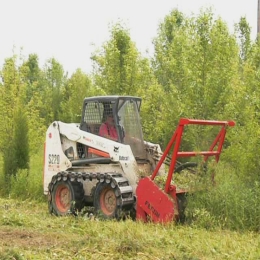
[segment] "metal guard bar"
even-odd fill
[[[189,119],[183,118],[181,119],[180,120],[179,125],[195,124],[200,125],[220,125],[224,126],[227,125],[233,127],[231,126],[235,126],[235,122],[233,121],[221,121],[209,120],[205,120]]]
[[[170,165],[164,191],[169,194],[169,189],[175,167],[176,162],[178,157],[187,157],[200,155],[204,155],[204,161],[208,161],[207,160],[209,156],[215,156],[215,160],[218,162],[222,149],[223,144],[225,139],[226,129],[229,126],[235,126],[235,121],[221,121],[205,120],[201,120],[181,118],[178,126],[166,148],[152,175],[151,180],[154,180],[160,168],[168,154],[173,145],[174,145],[171,162]],[[195,152],[179,152],[179,149],[181,142],[182,135],[184,130],[184,126],[189,124],[198,125],[209,125],[222,126],[218,134],[215,139],[212,143],[208,151]],[[217,152],[212,150],[217,146]]]

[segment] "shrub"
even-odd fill
[[[260,199],[260,183],[258,182],[251,184],[246,183],[241,180],[235,170],[230,168],[223,164],[217,167],[216,176],[216,185],[203,191],[195,193],[188,197],[187,220],[195,225],[201,226],[206,228],[210,228],[218,226],[224,228],[239,230],[248,230],[259,231],[260,229],[259,222],[260,224],[260,207],[259,203]]]
[[[1,194],[6,196],[9,195],[13,198],[26,199],[31,199],[39,201],[43,201],[45,198],[43,194],[43,185],[42,187],[43,179],[42,181],[43,175],[42,176],[43,168],[43,152],[40,152],[31,156],[30,165],[30,170],[24,169],[20,169],[15,176],[11,176],[10,181],[10,190],[6,193]],[[0,184],[4,182],[4,178],[0,176]]]

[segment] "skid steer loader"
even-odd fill
[[[206,161],[209,156],[214,156],[218,162],[224,140],[227,126],[234,126],[234,121],[210,121],[182,119],[164,153],[163,154],[160,145],[144,141],[139,114],[141,105],[141,98],[130,96],[101,96],[97,97],[84,98],[81,123],[65,123],[58,121],[53,122],[47,130],[44,152],[44,194],[48,196],[49,212],[56,215],[76,214],[84,207],[93,207],[95,214],[103,218],[114,218],[119,219],[126,212],[132,212],[137,219],[144,221],[151,220],[155,222],[166,222],[179,219],[183,213],[183,205],[180,205],[185,190],[178,190],[171,182],[173,172],[186,168],[185,164],[179,165],[177,158],[183,156],[194,156],[200,153]],[[186,124],[201,124],[220,125],[221,129],[208,152],[190,152],[184,153],[179,151],[183,129]],[[105,122],[111,111],[117,140],[112,140],[101,136],[100,127],[108,127]],[[156,175],[166,175],[165,164],[169,166],[168,175],[164,190],[160,189],[154,182]],[[170,150],[174,145],[174,149],[171,154]]]

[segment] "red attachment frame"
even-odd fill
[[[205,120],[185,119],[181,119],[178,126],[166,148],[153,173],[151,177],[147,177],[140,180],[136,190],[137,198],[137,219],[147,221],[147,215],[149,215],[151,220],[155,222],[170,222],[176,215],[178,218],[178,212],[176,196],[176,188],[171,182],[176,163],[178,157],[188,157],[200,155],[204,156],[205,163],[210,156],[215,156],[216,163],[218,162],[222,149],[225,138],[227,126],[235,126],[235,121],[219,121]],[[199,125],[205,125],[222,126],[219,132],[208,151],[194,152],[196,151],[186,152],[181,152],[179,151],[181,140],[185,125],[190,125],[188,124]],[[158,188],[158,187],[153,181],[158,173],[159,170],[165,159],[173,146],[174,146],[170,165],[167,178],[164,189],[164,192]]]
[[[166,148],[151,177],[152,181],[155,178],[160,168],[173,145],[175,143],[171,161],[168,173],[167,181],[166,182],[164,191],[167,193],[169,192],[169,188],[172,178],[176,162],[178,157],[188,157],[200,155],[204,155],[204,161],[208,161],[207,160],[209,156],[215,156],[216,162],[218,162],[222,149],[223,144],[225,139],[226,131],[227,126],[234,126],[236,122],[232,121],[218,121],[206,120],[184,119],[180,119],[179,125],[176,130]],[[217,136],[210,147],[208,151],[194,152],[195,151],[189,152],[179,152],[179,149],[181,142],[182,135],[184,130],[184,126],[189,124],[198,125],[209,125],[222,126]],[[216,152],[213,149],[218,145]]]

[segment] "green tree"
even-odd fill
[[[140,74],[142,74],[142,67],[138,65],[142,64],[142,59],[134,44],[131,40],[128,30],[124,29],[121,25],[117,24],[112,27],[111,32],[111,39],[102,46],[101,50],[96,52],[92,57],[94,64],[94,84],[102,89],[105,93],[109,94],[124,95],[134,95],[141,84],[140,79]]]
[[[251,185],[255,183],[255,181],[259,181],[260,176],[259,171],[260,164],[255,152],[260,148],[259,136],[260,134],[259,128],[260,129],[259,121],[260,117],[260,103],[259,98],[260,92],[259,88],[260,72],[260,42],[258,38],[251,47],[250,52],[248,52],[247,59],[241,64],[242,68],[240,71],[240,87],[234,92],[236,99],[227,109],[228,112],[233,114],[237,123],[236,129],[234,129],[232,139],[233,146],[230,147],[229,160],[239,171],[239,176],[245,178],[248,184]]]
[[[54,120],[59,120],[62,114],[61,106],[63,99],[63,91],[67,80],[67,76],[64,72],[62,65],[57,61],[53,57],[45,63],[43,71],[43,91],[42,95],[43,101],[43,106],[45,106],[41,108],[41,113],[45,120],[47,126]]]
[[[185,77],[185,70],[184,70],[187,59],[185,55],[187,53],[187,49],[189,45],[187,27],[187,18],[185,18],[183,14],[176,9],[174,9],[165,17],[163,22],[159,24],[158,34],[153,43],[154,43],[155,54],[152,63],[156,77],[157,77],[158,81],[163,87],[166,92],[170,92],[170,85],[176,85],[176,87],[180,89],[184,85]]]
[[[45,89],[47,92],[47,88],[45,88],[43,77],[43,73],[39,66],[39,63],[37,54],[30,54],[27,60],[24,61],[20,69],[23,78],[26,85],[26,97],[25,101],[24,106],[26,106],[26,110],[28,129],[28,137],[30,149],[30,153],[33,154],[37,153],[39,149],[43,149],[42,145],[44,138],[46,129],[45,122],[46,110]]]
[[[221,19],[215,20],[211,11],[201,12],[197,17],[185,18],[178,10],[173,10],[164,20],[160,25],[158,33],[158,37],[154,39],[155,49],[155,57],[152,64],[157,78],[159,82],[163,87],[168,96],[165,105],[164,121],[167,122],[164,128],[166,132],[165,135],[169,139],[172,133],[172,126],[176,125],[180,117],[208,119],[223,119],[222,117],[233,90],[233,83],[238,79],[238,47],[234,36],[229,34],[227,26]],[[188,146],[194,146],[198,141],[197,136],[201,134],[201,129],[197,132],[192,132],[187,134],[188,138],[183,141]]]
[[[64,97],[63,102],[61,106],[63,112],[62,116],[62,120],[66,121],[67,122],[80,122],[82,110],[83,99],[86,97],[97,95],[102,92],[98,89],[93,87],[93,85],[90,77],[84,73],[79,69],[77,69],[68,80],[67,84],[65,86],[63,96]]]
[[[25,109],[23,109],[19,107],[15,114],[14,121],[15,119],[14,128],[14,138],[13,144],[14,142],[14,155],[15,159],[14,163],[16,167],[16,173],[18,169],[29,169],[29,148],[28,129],[27,116],[24,110]]]
[[[129,32],[117,23],[111,30],[111,39],[103,45],[101,50],[95,53],[92,58],[94,62],[94,73],[93,77],[95,86],[100,87],[106,94],[125,95],[130,95],[139,96],[143,98],[141,112],[144,134],[145,139],[155,142],[160,142],[164,139],[161,122],[162,109],[164,102],[164,93],[161,86],[157,81],[153,73],[150,62],[147,58],[143,58],[130,38]]]
[[[155,78],[151,77],[148,84],[146,88],[140,88],[137,93],[138,96],[142,97],[142,105],[141,110],[142,124],[144,135],[145,140],[163,145],[165,145],[166,140],[165,135],[163,117],[163,113],[166,112],[165,109],[166,96],[161,85],[159,85]]]
[[[245,17],[241,17],[239,23],[234,27],[236,27],[236,31],[238,35],[238,38],[240,46],[240,57],[242,61],[246,61],[247,59],[248,54],[251,48],[251,41],[250,39],[251,29]]]
[[[25,115],[26,110],[24,106],[26,98],[26,86],[23,80],[21,69],[17,65],[17,57],[13,55],[13,57],[5,60],[5,63],[1,74],[3,83],[1,87],[1,99],[0,106],[1,120],[0,129],[2,133],[0,147],[3,155],[4,169],[4,174],[7,186],[8,186],[11,176],[16,174],[19,167],[27,168],[29,164],[28,133],[27,122]]]

